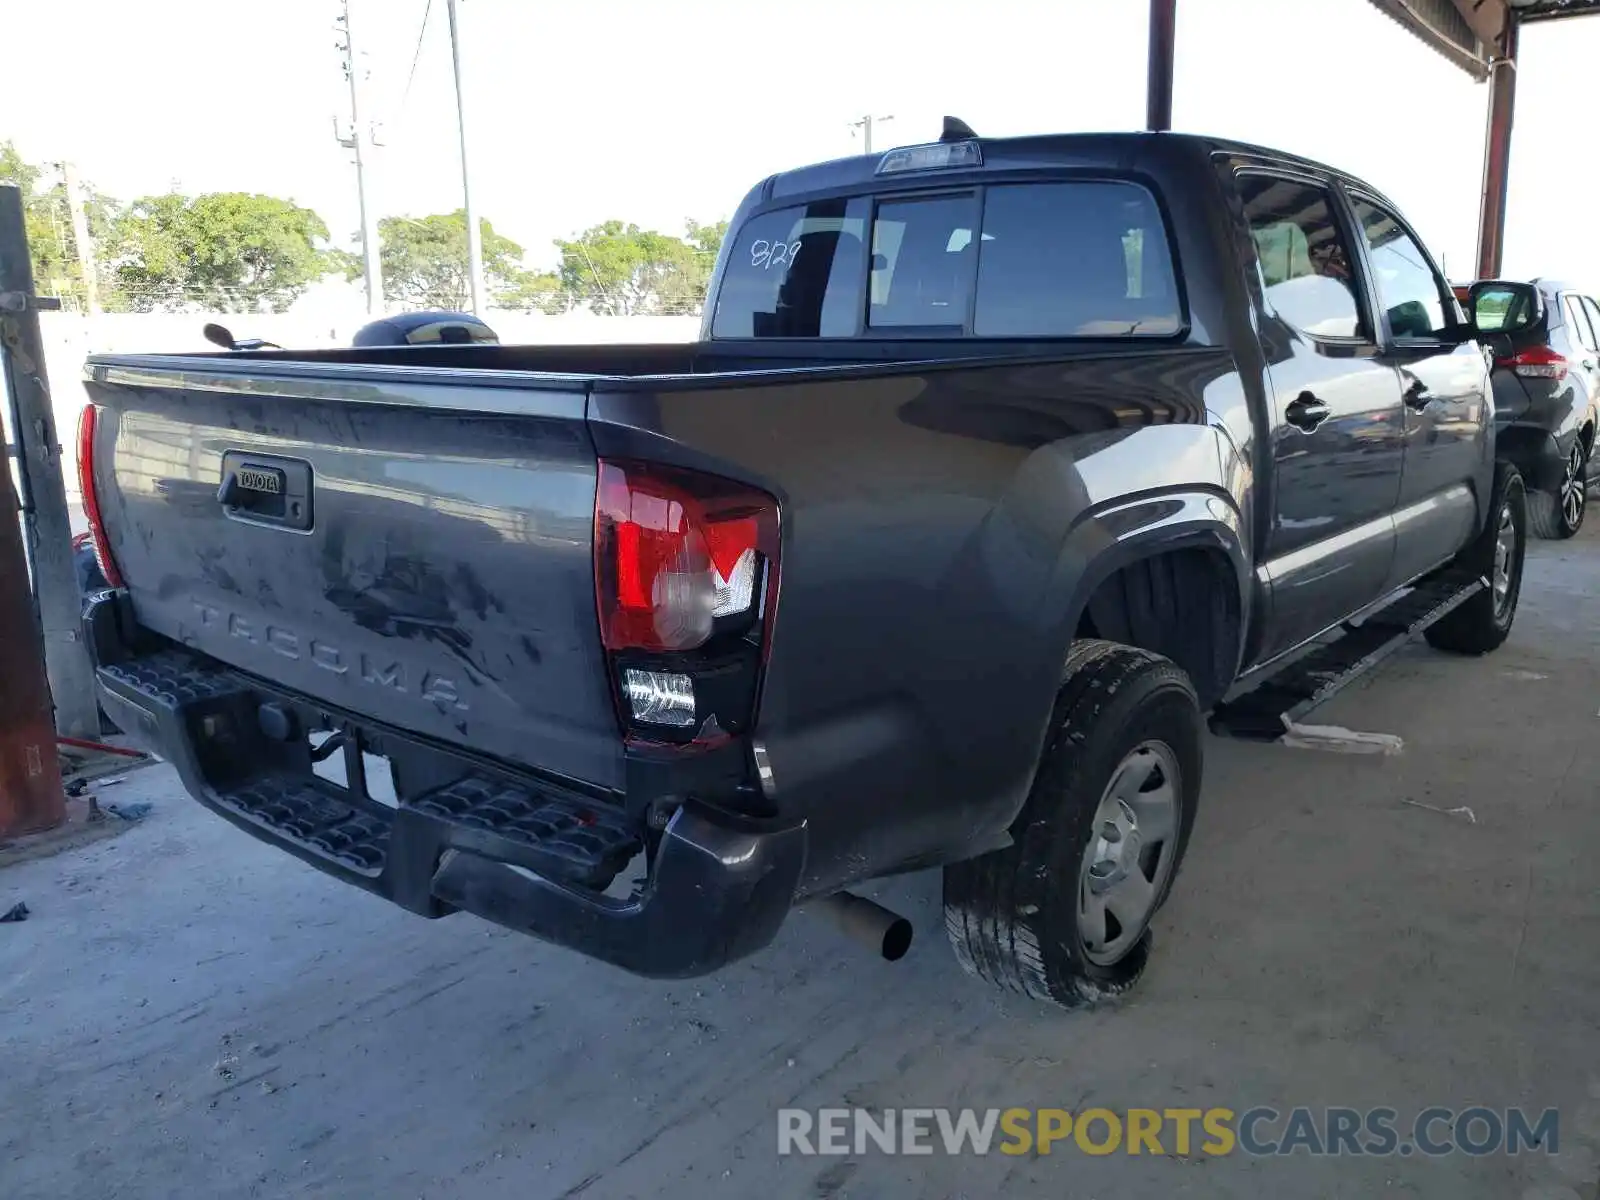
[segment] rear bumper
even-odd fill
[[[1512,422],[1497,428],[1496,456],[1514,463],[1529,489],[1547,492],[1559,491],[1566,471],[1566,456],[1556,436],[1549,430],[1540,426]]]
[[[90,600],[83,623],[95,657],[101,702],[110,717],[135,740],[173,764],[193,797],[231,822],[325,872],[427,917],[460,909],[646,976],[675,978],[705,974],[761,948],[773,938],[791,906],[805,863],[806,825],[753,819],[687,799],[653,839],[621,799],[513,772],[330,710],[320,702],[282,691],[170,643],[140,654],[127,650],[133,628],[124,596],[109,591]],[[392,806],[373,799],[365,786],[340,787],[313,774],[306,739],[281,737],[284,725],[302,731],[327,720],[347,730],[358,773],[361,747],[387,755],[429,782]],[[628,896],[607,894],[605,885],[651,841],[648,871]]]

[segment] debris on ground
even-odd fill
[[[0,923],[18,923],[27,919],[31,913],[25,902],[18,902],[0,916]]]
[[[101,741],[60,736],[57,739],[58,750],[63,749],[75,750],[95,755],[104,755],[144,761],[151,757],[146,752]]]
[[[153,809],[153,804],[149,802],[133,802],[135,803],[119,804],[114,803],[106,806],[106,811],[125,821],[133,822],[143,819]]]
[[[91,788],[114,786],[130,779],[129,772],[160,761],[143,752],[109,744],[78,739],[58,739],[58,755],[60,759],[64,790],[68,798],[89,795]]]
[[[1408,798],[1403,798],[1401,802],[1406,805],[1423,809],[1443,815],[1455,817],[1462,817],[1470,824],[1478,824],[1474,811],[1468,806],[1463,806],[1447,809],[1428,804]]]
[[[1312,749],[1348,753],[1397,755],[1403,752],[1404,743],[1400,735],[1355,731],[1339,726],[1292,724],[1280,740],[1281,744],[1295,748]]]

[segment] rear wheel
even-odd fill
[[[967,971],[1003,988],[1072,1008],[1119,995],[1132,987],[1144,970],[1151,948],[1150,920],[1169,892],[1186,849],[1199,795],[1202,763],[1200,712],[1188,677],[1168,660],[1147,651],[1096,640],[1074,643],[1033,788],[1012,829],[1012,846],[945,869],[945,922],[958,959]]]
[[[1555,493],[1536,491],[1528,494],[1528,515],[1530,528],[1535,535],[1547,539],[1564,539],[1573,537],[1582,526],[1587,509],[1587,480],[1589,453],[1589,436],[1581,431],[1574,439],[1565,463],[1562,479]]]
[[[1527,537],[1527,503],[1522,481],[1514,465],[1497,463],[1488,524],[1475,540],[1457,556],[1456,563],[1489,581],[1487,586],[1426,631],[1427,642],[1442,650],[1475,655],[1493,651],[1503,644],[1512,627],[1520,593]]]

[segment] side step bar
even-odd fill
[[[1212,733],[1246,740],[1273,741],[1287,733],[1291,726],[1360,677],[1373,670],[1423,632],[1487,586],[1487,580],[1458,570],[1444,572],[1423,582],[1357,623],[1346,623],[1340,638],[1307,654],[1252,689],[1214,708],[1209,718]]]

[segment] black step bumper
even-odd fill
[[[674,978],[705,974],[767,945],[788,913],[805,861],[806,826],[749,818],[690,799],[677,808],[654,845],[647,873],[628,896],[606,894],[606,885],[644,849],[645,832],[620,798],[609,798],[480,762],[335,713],[358,750],[364,745],[408,764],[422,762],[434,783],[392,806],[373,799],[364,785],[341,787],[312,773],[304,744],[267,736],[259,717],[263,704],[306,723],[330,712],[322,702],[284,692],[194,652],[163,642],[135,655],[126,649],[129,615],[125,596],[110,591],[92,599],[85,613],[85,635],[95,655],[102,706],[129,736],[174,765],[188,791],[213,812],[325,872],[427,917],[460,909],[646,976]]]

